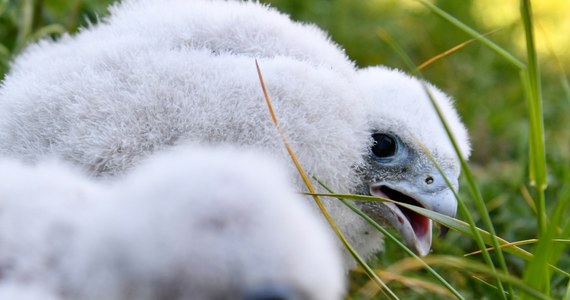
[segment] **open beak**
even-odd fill
[[[397,202],[419,206],[428,209],[453,217],[455,217],[457,207],[457,203],[452,190],[446,186],[441,184],[419,188],[405,183],[395,184],[380,182],[370,185],[369,191],[371,195],[393,200]],[[400,233],[406,243],[419,255],[424,256],[428,254],[431,248],[433,223],[431,219],[417,213],[397,204],[385,202],[380,204],[388,208],[389,213],[384,215],[388,223]],[[449,230],[443,227],[440,232],[440,236],[444,235]]]

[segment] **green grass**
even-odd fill
[[[539,3],[523,0],[508,13],[515,18],[498,28],[483,22],[494,9],[483,10],[473,1],[442,0],[429,2],[384,0],[357,1],[343,0],[274,0],[269,2],[298,20],[313,22],[330,32],[334,40],[346,47],[348,54],[361,66],[384,64],[415,72],[416,66],[472,38],[478,40],[438,60],[417,74],[436,84],[457,99],[456,104],[470,132],[474,150],[470,162],[465,162],[459,197],[460,213],[457,220],[417,208],[410,208],[454,229],[445,240],[434,240],[434,254],[422,259],[415,256],[392,236],[392,231],[380,228],[387,236],[385,252],[368,264],[380,279],[370,280],[366,273],[358,270],[352,273],[348,299],[374,299],[387,297],[378,289],[379,280],[389,288],[389,292],[402,299],[480,298],[527,299],[541,298],[570,299],[570,253],[569,249],[570,229],[570,135],[570,86],[567,75],[570,71],[568,53],[559,53],[562,41],[554,39],[548,52],[539,51],[543,46],[537,37],[543,30],[547,36],[556,28],[541,25],[547,24],[544,18],[533,16],[532,5]],[[0,73],[6,72],[11,57],[29,43],[43,37],[76,31],[78,26],[97,21],[96,15],[104,13],[110,0],[0,1]],[[531,243],[485,252],[486,247],[527,240]],[[340,198],[361,201],[377,201],[348,195],[335,195]],[[464,255],[482,249],[482,254]],[[512,38],[521,35],[522,43]]]

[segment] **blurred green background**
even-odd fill
[[[455,98],[458,109],[469,129],[474,151],[470,160],[499,236],[512,241],[536,237],[536,225],[533,213],[524,196],[527,191],[532,195],[532,189],[528,183],[528,121],[526,100],[517,70],[477,41],[429,66],[424,71],[425,77]],[[360,66],[380,64],[406,69],[397,54],[378,36],[378,30],[384,30],[405,50],[417,65],[471,38],[414,1],[406,0],[265,0],[269,4],[290,15],[294,20],[315,23],[330,33],[332,39],[344,47],[349,55]],[[537,43],[542,74],[547,155],[550,185],[547,194],[548,207],[561,195],[569,195],[559,191],[570,182],[570,89],[565,74],[570,72],[570,0],[550,0],[546,1],[534,1]],[[10,58],[28,43],[46,36],[56,36],[64,32],[75,32],[79,26],[97,22],[99,16],[104,16],[110,0],[0,0],[0,74],[7,70]],[[522,24],[519,18],[519,2],[512,0],[495,1],[489,0],[440,0],[432,2],[481,33],[496,31],[488,37],[524,61],[525,54]],[[437,253],[461,255],[477,248],[473,241],[458,234],[451,233],[447,239],[434,242]],[[487,287],[474,280],[458,277],[453,283],[474,297],[487,294]],[[391,252],[393,245],[387,244],[388,254],[379,257],[376,266],[386,266],[404,257],[400,254]],[[509,257],[513,273],[521,273],[522,262]],[[358,289],[366,280],[354,275],[353,288]],[[570,269],[570,254],[566,253],[562,261],[562,268]]]

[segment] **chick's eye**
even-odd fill
[[[396,140],[392,136],[384,134],[373,134],[372,136],[374,143],[371,149],[374,155],[380,158],[385,158],[393,156],[395,154],[397,146]]]

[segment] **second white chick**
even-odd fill
[[[293,191],[282,168],[258,152],[239,152],[232,149],[180,147],[173,151],[154,156],[125,177],[109,186],[87,181],[74,172],[55,164],[33,168],[15,163],[5,163],[0,174],[3,184],[0,188],[0,268],[3,280],[0,284],[0,295],[19,295],[18,287],[33,287],[38,293],[53,294],[54,298],[86,300],[97,299],[290,299],[342,299],[345,283],[340,253],[323,223]]]

